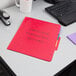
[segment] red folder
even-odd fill
[[[61,26],[58,24],[56,24],[40,20],[28,17],[26,17],[23,21],[20,27],[16,33],[14,37],[9,45],[7,49],[11,50],[24,54],[34,57],[44,60],[49,61],[51,61],[55,50],[56,50],[56,45],[55,47],[56,43],[57,40],[58,36],[58,35],[60,31]]]

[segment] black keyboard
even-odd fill
[[[66,2],[65,3],[62,3],[62,5],[59,6],[57,5],[56,7],[54,6],[54,8],[51,7],[51,8],[49,7],[49,10],[52,14],[54,14],[56,17],[61,17],[66,14],[66,12],[68,12],[69,11],[69,7],[72,5],[70,3],[66,3]],[[58,6],[58,7],[57,6]]]
[[[54,16],[61,24],[66,26],[76,21],[76,2],[62,2],[58,3],[53,6],[51,6],[44,9],[50,14]]]
[[[55,4],[54,0],[43,0],[45,1],[52,4]]]
[[[45,1],[52,4],[56,4],[60,2],[66,2],[71,1],[72,2],[76,2],[76,0],[43,0]]]
[[[53,0],[55,4],[61,2],[69,2],[71,0]]]

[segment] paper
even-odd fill
[[[76,33],[74,33],[66,37],[70,40],[71,42],[72,40],[72,44],[73,42],[76,46]]]

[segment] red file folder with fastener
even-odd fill
[[[20,27],[16,33],[14,37],[8,47],[9,50],[11,50],[24,54],[34,57],[47,61],[51,61],[55,50],[57,49],[56,44],[57,40],[60,30],[61,26],[58,24],[56,24],[40,20],[28,17],[26,17],[23,21]],[[59,40],[60,42],[60,37]]]

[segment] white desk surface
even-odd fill
[[[13,6],[14,7],[11,7],[5,10],[10,14],[11,18],[11,22],[12,22],[11,26],[8,27],[3,25],[1,21],[0,24],[0,54],[5,60],[8,64],[13,70],[17,75],[18,76],[52,76],[57,72],[67,65],[75,59],[76,59],[76,45],[72,44],[66,37],[68,35],[72,33],[76,32],[76,23],[71,24],[70,26],[64,27],[62,25],[61,38],[61,39],[59,47],[57,52],[55,52],[52,62],[48,62],[41,60],[25,55],[11,51],[7,50],[7,47],[15,34],[19,27],[21,23],[25,16],[29,16],[29,15],[21,13],[17,7]],[[45,12],[44,8],[49,6],[51,5],[43,1],[38,0],[35,2],[33,2],[33,8],[32,12],[30,16],[35,18],[51,22],[56,23],[58,23],[57,20]]]

